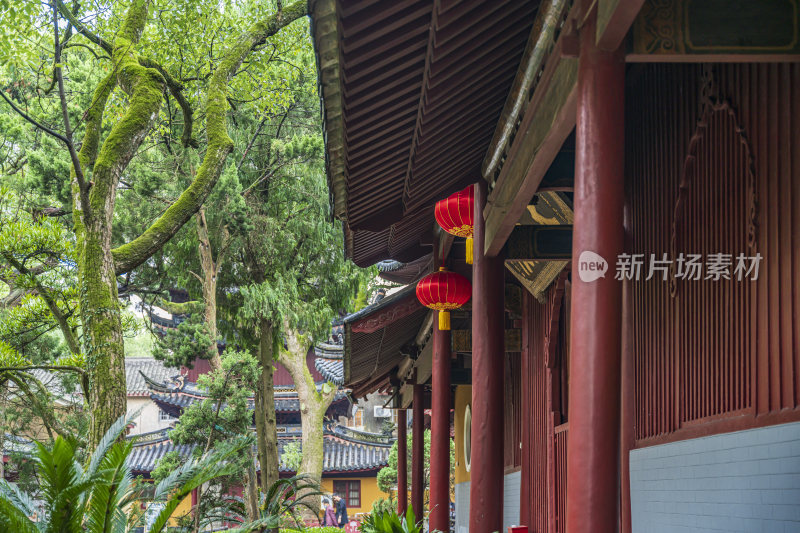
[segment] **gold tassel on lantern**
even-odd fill
[[[438,319],[439,321],[439,331],[450,331],[450,313],[447,311],[440,311]]]
[[[473,237],[466,237],[466,263],[471,265],[473,262]]]

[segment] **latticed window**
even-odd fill
[[[360,480],[334,480],[333,485],[333,490],[336,495],[338,495],[344,499],[348,508],[361,508],[361,493]]]
[[[353,416],[347,420],[347,427],[358,429],[363,429],[363,408],[357,407],[354,411]]]

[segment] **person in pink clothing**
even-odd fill
[[[325,511],[323,522],[323,526],[329,526],[338,527],[338,524],[334,507],[329,499],[325,499],[323,500]]]

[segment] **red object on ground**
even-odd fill
[[[346,524],[344,528],[346,533],[358,533],[359,531],[359,522],[355,521],[356,520],[351,520]]]
[[[512,526],[508,527],[508,533],[528,533],[528,527],[526,526]]]
[[[427,275],[418,282],[416,289],[416,296],[422,304],[429,308],[439,311],[439,330],[445,331],[450,329],[449,311],[463,306],[471,298],[472,287],[468,279],[459,274],[448,271],[444,267],[440,267],[439,271]]]

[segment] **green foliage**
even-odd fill
[[[177,368],[184,366],[192,369],[194,361],[198,358],[208,359],[210,353],[208,348],[215,340],[211,336],[202,314],[196,313],[189,316],[175,328],[168,329],[163,337],[157,338],[152,353],[155,358],[164,362],[167,367]]]
[[[234,436],[248,433],[253,418],[248,406],[248,400],[252,393],[259,374],[258,361],[246,351],[237,351],[229,348],[221,355],[222,368],[201,376],[198,381],[198,385],[207,390],[208,397],[187,407],[182,414],[175,428],[170,435],[173,441],[180,444],[196,444],[206,446]]]
[[[397,468],[398,464],[397,453],[397,442],[395,441],[390,451],[388,461],[388,465],[379,471],[377,477],[377,483],[380,490],[384,492],[389,493],[397,488]],[[424,446],[424,458],[423,465],[425,465],[423,479],[425,488],[429,487],[430,473],[429,467],[430,461],[431,434],[430,430],[425,430],[424,435],[425,439]],[[412,442],[413,437],[411,431],[407,435],[407,479],[411,479],[411,470],[413,449]],[[454,486],[455,445],[454,441],[450,438],[450,481],[451,491]]]
[[[302,459],[302,447],[300,441],[293,441],[286,444],[283,449],[283,453],[281,457],[281,462],[285,465],[292,471],[297,472],[300,467]]]
[[[228,530],[235,533],[244,533],[259,532],[280,527],[281,530],[304,530],[302,516],[305,512],[317,516],[317,509],[308,503],[323,494],[316,482],[305,476],[296,476],[280,479],[270,486],[269,490],[263,496],[260,509],[260,515],[257,519],[247,522],[243,522],[240,527]]]
[[[374,501],[370,513],[373,514],[380,514],[388,512],[392,512],[396,507],[396,503],[390,499],[380,498]]]
[[[152,479],[157,483],[163,480],[183,464],[184,458],[176,451],[172,451],[165,454],[157,463],[151,474]]]
[[[425,530],[422,521],[417,522],[415,515],[410,505],[405,516],[399,516],[394,509],[374,511],[363,518],[361,523],[360,530],[363,533],[421,533]]]
[[[133,480],[127,460],[132,448],[131,441],[119,440],[132,417],[117,419],[91,454],[86,468],[82,466],[73,444],[58,436],[51,448],[40,444],[34,459],[38,475],[39,490],[36,497],[44,502],[45,515],[38,524],[32,520],[36,513],[31,496],[4,481],[0,481],[0,529],[19,532],[62,531],[85,531],[95,533],[124,533],[138,516],[127,511],[133,502],[147,499],[165,504],[149,531],[159,533],[165,530],[168,519],[181,501],[197,487],[218,477],[229,474],[233,466],[228,460],[232,455],[249,445],[249,440],[242,439],[224,449],[215,451],[187,463],[162,480],[148,497],[144,488]]]

